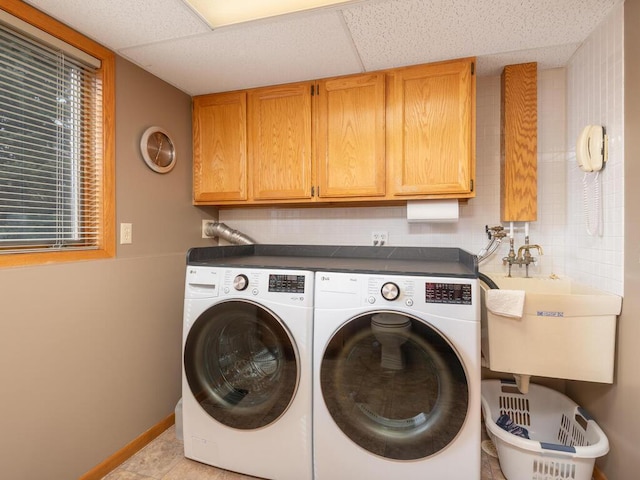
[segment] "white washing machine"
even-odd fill
[[[251,268],[188,266],[186,278],[183,341],[183,379],[182,383],[184,452],[186,457],[213,466],[257,477],[276,480],[312,480],[312,426],[311,413],[312,359],[313,273],[305,271]]]
[[[316,480],[386,480],[393,478],[408,480],[440,479],[453,480],[477,480],[481,479],[480,359],[479,286],[476,278],[408,276],[378,274],[317,272],[314,321],[314,391],[313,414],[314,467]]]

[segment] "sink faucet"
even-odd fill
[[[510,246],[509,252],[507,256],[503,257],[503,265],[507,265],[508,263],[508,277],[511,277],[511,268],[514,263],[517,263],[516,254],[514,250],[514,240],[513,236],[510,236],[509,242]]]
[[[509,265],[508,277],[511,277],[511,268],[514,263],[520,266],[525,265],[526,272],[524,277],[529,278],[528,270],[530,264],[535,262],[536,258],[530,252],[531,249],[536,249],[539,255],[543,255],[543,250],[541,246],[536,244],[529,244],[529,237],[525,236],[525,244],[518,248],[517,254],[515,254],[513,246],[513,238],[510,239],[510,250],[508,255],[503,258],[503,263]]]

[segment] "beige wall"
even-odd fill
[[[640,338],[640,298],[637,294],[640,290],[640,224],[637,207],[640,203],[640,191],[637,187],[640,177],[640,138],[637,133],[640,129],[640,65],[637,60],[640,47],[640,2],[627,0],[624,7],[625,91],[625,135],[624,139],[625,159],[624,176],[625,180],[624,285],[624,296],[623,311],[618,323],[617,366],[615,382],[613,386],[570,382],[568,390],[574,399],[592,413],[606,433],[610,442],[611,452],[598,463],[610,480],[637,478],[640,470],[640,457],[637,452],[640,441],[640,415],[637,410],[640,403],[640,384],[638,342]]]
[[[172,412],[180,395],[180,364],[183,287],[186,250],[192,246],[212,244],[200,238],[200,223],[207,213],[191,206],[191,98],[124,60],[117,59],[116,118],[117,221],[133,223],[133,245],[118,245],[117,259],[0,270],[0,411],[2,416],[0,442],[0,477],[14,480],[76,479]],[[175,135],[179,160],[173,172],[162,176],[148,169],[137,152],[140,135],[149,125],[160,125]]]

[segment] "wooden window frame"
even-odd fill
[[[101,66],[98,73],[102,83],[103,106],[102,117],[103,134],[102,139],[102,188],[101,192],[102,212],[97,248],[85,250],[0,254],[0,267],[21,266],[110,258],[115,256],[115,91],[115,54],[110,50],[36,9],[18,0],[3,0],[0,9],[65,42],[83,51],[101,61]]]

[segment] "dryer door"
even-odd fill
[[[384,315],[370,314],[358,316],[347,322],[332,336],[323,354],[320,375],[322,397],[332,418],[345,435],[361,447],[384,458],[403,460],[421,459],[436,454],[455,439],[462,427],[468,414],[469,396],[466,373],[461,359],[446,338],[425,322],[417,318],[384,311]],[[380,323],[386,324],[386,328],[380,328]]]
[[[204,410],[213,418],[223,424],[236,429],[256,429],[266,426],[278,419],[287,409],[295,395],[299,379],[299,368],[298,353],[291,335],[274,313],[255,303],[247,301],[228,301],[217,304],[206,311],[195,321],[186,338],[184,350],[184,371],[191,391]]]

